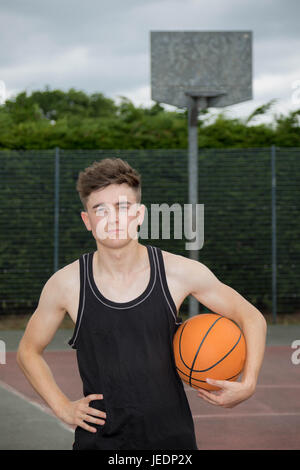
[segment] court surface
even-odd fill
[[[255,394],[248,400],[230,409],[214,406],[202,400],[191,387],[184,385],[194,419],[198,449],[300,449],[300,364],[293,364],[292,355],[296,351],[292,347],[293,342],[300,339],[300,325],[269,325],[266,350],[263,364]],[[66,425],[56,417],[27,381],[16,362],[16,352],[23,331],[0,331],[0,339],[6,342],[6,363],[0,365],[0,450],[71,450],[74,432],[74,427]],[[49,365],[56,381],[63,391],[72,401],[82,397],[82,387],[76,363],[76,351],[71,349],[67,342],[72,334],[72,330],[60,329],[44,353],[44,357]],[[300,358],[300,353],[296,356]]]

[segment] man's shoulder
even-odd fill
[[[166,270],[171,273],[178,274],[183,273],[192,266],[192,264],[193,260],[185,256],[178,254],[173,253],[169,251],[161,249],[162,254]]]
[[[58,270],[51,276],[53,280],[60,288],[64,289],[68,289],[74,286],[75,283],[79,281],[80,277],[79,276],[79,259],[76,259],[76,260],[64,266]]]
[[[166,270],[168,273],[183,277],[189,274],[194,271],[198,271],[207,269],[205,265],[201,262],[182,255],[173,253],[166,250],[161,250]]]
[[[189,257],[178,254],[165,250],[161,249],[161,250],[164,260],[167,260],[169,264],[174,263],[181,263],[188,264],[192,261]]]

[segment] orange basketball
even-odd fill
[[[218,390],[219,388],[206,382],[206,378],[211,378],[217,380],[224,380],[235,381],[243,370],[246,356],[246,345],[244,336],[241,330],[237,324],[231,320],[218,314],[210,313],[208,314],[202,314],[191,317],[180,325],[175,333],[173,340],[173,346],[176,368],[181,379],[187,384],[196,389],[201,388],[208,390]]]

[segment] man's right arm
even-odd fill
[[[17,362],[26,377],[36,391],[45,401],[59,418],[70,424],[76,424],[91,432],[95,432],[96,428],[90,426],[84,421],[88,421],[104,425],[103,419],[106,415],[102,412],[89,407],[89,401],[103,398],[103,395],[90,395],[74,402],[71,402],[58,386],[55,381],[51,371],[48,365],[42,355],[44,350],[53,338],[66,313],[66,308],[64,284],[63,280],[64,274],[63,269],[53,274],[47,281],[42,290],[37,308],[27,324],[26,329],[18,347],[17,356]],[[101,420],[90,416],[90,414],[103,418]]]

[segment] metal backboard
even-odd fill
[[[151,31],[151,100],[184,108],[188,106],[188,98],[187,93],[191,96],[206,96],[208,106],[217,107],[223,107],[252,99],[252,31]]]

